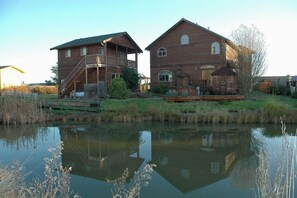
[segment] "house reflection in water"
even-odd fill
[[[154,169],[170,183],[182,192],[185,193],[189,192],[218,181],[228,176],[234,166],[238,156],[240,137],[238,131],[229,131],[223,132],[184,132],[160,132],[152,134],[152,161],[149,163],[153,163],[158,166]]]
[[[116,130],[105,128],[85,126],[86,127],[78,126],[60,126],[61,135],[61,139],[64,143],[64,149],[62,152],[62,162],[64,166],[67,165],[72,167],[72,174],[73,174],[105,181],[107,179],[115,179],[122,175],[125,169],[128,168],[129,172],[133,172],[138,170],[144,160],[139,155],[139,133],[134,131],[129,131],[125,132],[120,128]],[[134,175],[129,174],[130,177]]]

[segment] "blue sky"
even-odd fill
[[[50,79],[51,73],[50,68],[57,63],[57,50],[49,51],[50,48],[74,39],[110,33],[126,31],[143,50],[158,37],[182,18],[187,19],[226,37],[230,37],[231,31],[237,28],[241,24],[254,24],[264,33],[267,45],[268,57],[268,69],[265,75],[297,75],[297,64],[295,60],[297,45],[297,0],[290,0],[258,1],[252,0],[247,1],[229,0],[222,1],[216,0],[161,0],[152,0],[148,1],[136,0],[101,0],[0,0],[0,65],[15,65],[26,72],[25,83],[40,82]],[[139,57],[139,71],[149,76],[149,52],[145,51]]]

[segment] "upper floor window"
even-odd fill
[[[125,53],[121,51],[120,50],[119,55],[120,59],[125,59]]]
[[[65,58],[71,57],[71,49],[66,49],[65,52]]]
[[[162,47],[158,49],[157,54],[158,57],[166,57],[167,56],[167,52],[166,48]]]
[[[87,47],[81,47],[80,50],[80,55],[83,56],[87,55]]]
[[[187,35],[182,35],[181,38],[181,45],[184,45],[189,44],[189,36]]]
[[[172,80],[172,73],[169,71],[162,71],[160,72],[158,78],[159,76],[159,82],[171,82]]]
[[[99,47],[98,52],[99,55],[104,55],[104,48],[103,47]]]
[[[211,45],[211,54],[220,54],[220,44],[217,42],[213,42]]]

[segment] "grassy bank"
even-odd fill
[[[259,92],[255,92],[245,96],[246,100],[229,102],[225,101],[217,102],[212,102],[202,101],[196,102],[174,103],[167,102],[161,98],[133,98],[122,100],[117,100],[109,99],[100,103],[100,107],[74,107],[68,108],[64,106],[62,110],[56,110],[52,111],[53,117],[65,121],[69,120],[88,121],[92,120],[97,121],[118,121],[122,122],[143,121],[162,121],[193,123],[275,123],[279,124],[279,119],[281,116],[286,124],[297,124],[297,100],[289,97],[268,95]]]

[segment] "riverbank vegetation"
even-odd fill
[[[192,123],[272,123],[279,124],[279,118],[281,115],[287,124],[297,123],[297,100],[284,96],[279,96],[269,95],[258,92],[252,92],[254,93],[247,94],[245,100],[228,102],[228,101],[213,102],[207,101],[190,102],[180,103],[173,103],[167,102],[161,98],[137,98],[125,100],[108,100],[103,103],[102,102],[101,111],[102,120],[115,121],[144,121],[148,120],[159,121],[166,121]]]
[[[36,95],[30,94],[26,95],[20,94],[14,94],[10,95],[5,95],[0,97],[0,123],[5,124],[28,124],[40,122],[44,122],[46,119],[46,113],[42,107],[43,106],[42,101],[38,99]]]
[[[297,124],[297,100],[287,96],[275,95],[271,95],[259,92],[253,92],[245,95],[245,99],[241,101],[197,101],[180,103],[166,102],[163,98],[158,96],[148,95],[144,98],[138,97],[119,100],[113,99],[96,100],[76,99],[58,99],[57,95],[53,94],[38,95],[36,94],[17,94],[0,96],[0,123],[5,124],[20,124],[50,121],[94,121],[98,122],[105,121],[132,122],[155,121],[165,122],[200,123],[269,123],[278,124],[280,115],[286,124]]]

